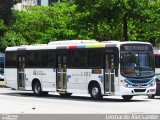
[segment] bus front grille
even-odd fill
[[[134,89],[134,92],[145,92],[147,90],[145,89]]]

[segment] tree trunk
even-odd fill
[[[127,18],[126,13],[123,18],[123,28],[124,40],[127,41],[128,41],[128,29],[127,22]]]

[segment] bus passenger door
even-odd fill
[[[57,86],[56,84],[57,88],[57,90],[62,91],[66,91],[67,87],[67,56],[65,55],[57,55],[57,78],[56,82]]]
[[[18,58],[18,89],[24,89],[25,87],[25,74],[24,70],[25,66],[25,56],[23,56],[19,55]]]
[[[110,94],[114,92],[115,90],[114,84],[115,76],[114,62],[116,58],[115,57],[114,53],[107,53],[106,51],[105,56],[105,68],[104,72],[105,76],[104,79],[105,77],[104,84],[104,89],[106,94]]]

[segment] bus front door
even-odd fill
[[[18,56],[18,89],[24,89],[25,87],[25,75],[24,71],[25,65],[25,56]]]
[[[103,78],[105,78],[104,82],[104,86],[105,94],[111,94],[115,91],[114,88],[115,90],[114,85],[115,76],[114,63],[115,57],[113,53],[106,53],[105,56],[105,73],[104,71],[105,77]]]
[[[60,91],[66,91],[67,87],[67,59],[66,55],[57,55],[57,82],[56,80],[57,85],[55,86],[57,86],[57,90]]]

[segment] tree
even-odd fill
[[[94,38],[100,41],[103,40],[117,39],[121,38],[122,28],[122,20],[123,10],[122,6],[123,4],[123,0],[85,0],[75,0],[75,4],[77,5],[77,13],[78,11],[81,15],[81,20],[79,21],[83,22],[80,24],[84,25],[83,28],[86,28],[90,33],[92,30],[92,38]]]
[[[1,23],[0,28],[0,41],[1,39],[1,38],[7,30],[7,26],[11,25],[11,24],[14,19],[13,13],[12,10],[13,5],[16,4],[16,3],[22,1],[20,0],[0,0],[0,25]]]
[[[151,2],[148,0],[75,0],[75,4],[77,5],[77,12],[79,12],[81,17],[80,21],[81,21],[82,26],[81,27],[86,29],[87,30],[91,33],[92,37],[97,39],[98,40],[108,40],[112,39],[125,40],[130,40],[153,41],[153,39],[157,39],[159,35],[159,33],[157,36],[158,30],[159,32],[158,22],[159,24],[159,18],[160,0],[154,1],[155,2]],[[153,34],[153,30],[156,32],[154,32],[154,36],[150,34],[150,36],[147,34],[151,33]],[[152,30],[150,29],[153,28]]]
[[[2,36],[3,35],[5,30],[6,30],[6,26],[4,25],[4,21],[0,19],[0,36]]]
[[[72,18],[74,18],[75,5],[70,5],[70,3],[57,3],[52,6],[40,6],[28,7],[26,10],[22,11],[16,11],[16,22],[10,27],[9,28],[3,37],[1,41],[1,42],[3,49],[8,46],[13,46],[23,44],[37,44],[44,43],[44,44],[54,40],[59,40],[72,39],[76,38],[77,33],[72,28]]]
[[[12,19],[12,10],[11,9],[15,3],[16,4],[18,2],[22,1],[20,0],[0,0],[0,19],[4,20],[4,24],[9,25],[11,23]]]
[[[128,5],[129,7],[127,11],[128,28],[129,36],[129,40],[137,40],[150,42],[154,45],[158,42],[160,34],[159,33],[160,29],[159,25],[160,11],[160,2],[159,0],[152,2],[145,0],[141,0],[137,2],[137,0],[131,0],[133,1],[128,1]]]
[[[95,39],[100,41],[115,40],[131,40],[148,41],[154,44],[160,42],[159,38],[160,38],[160,5],[160,0],[154,2],[150,2],[147,0],[86,0],[76,0],[72,4],[63,2],[57,3],[50,6],[37,6],[29,7],[23,11],[15,11],[11,13],[16,17],[16,21],[13,21],[7,28],[5,34],[0,40],[1,46],[0,46],[3,51],[5,47],[23,44],[32,44],[47,43],[54,40],[85,39]],[[6,25],[2,19],[0,22],[0,29],[4,30]]]

